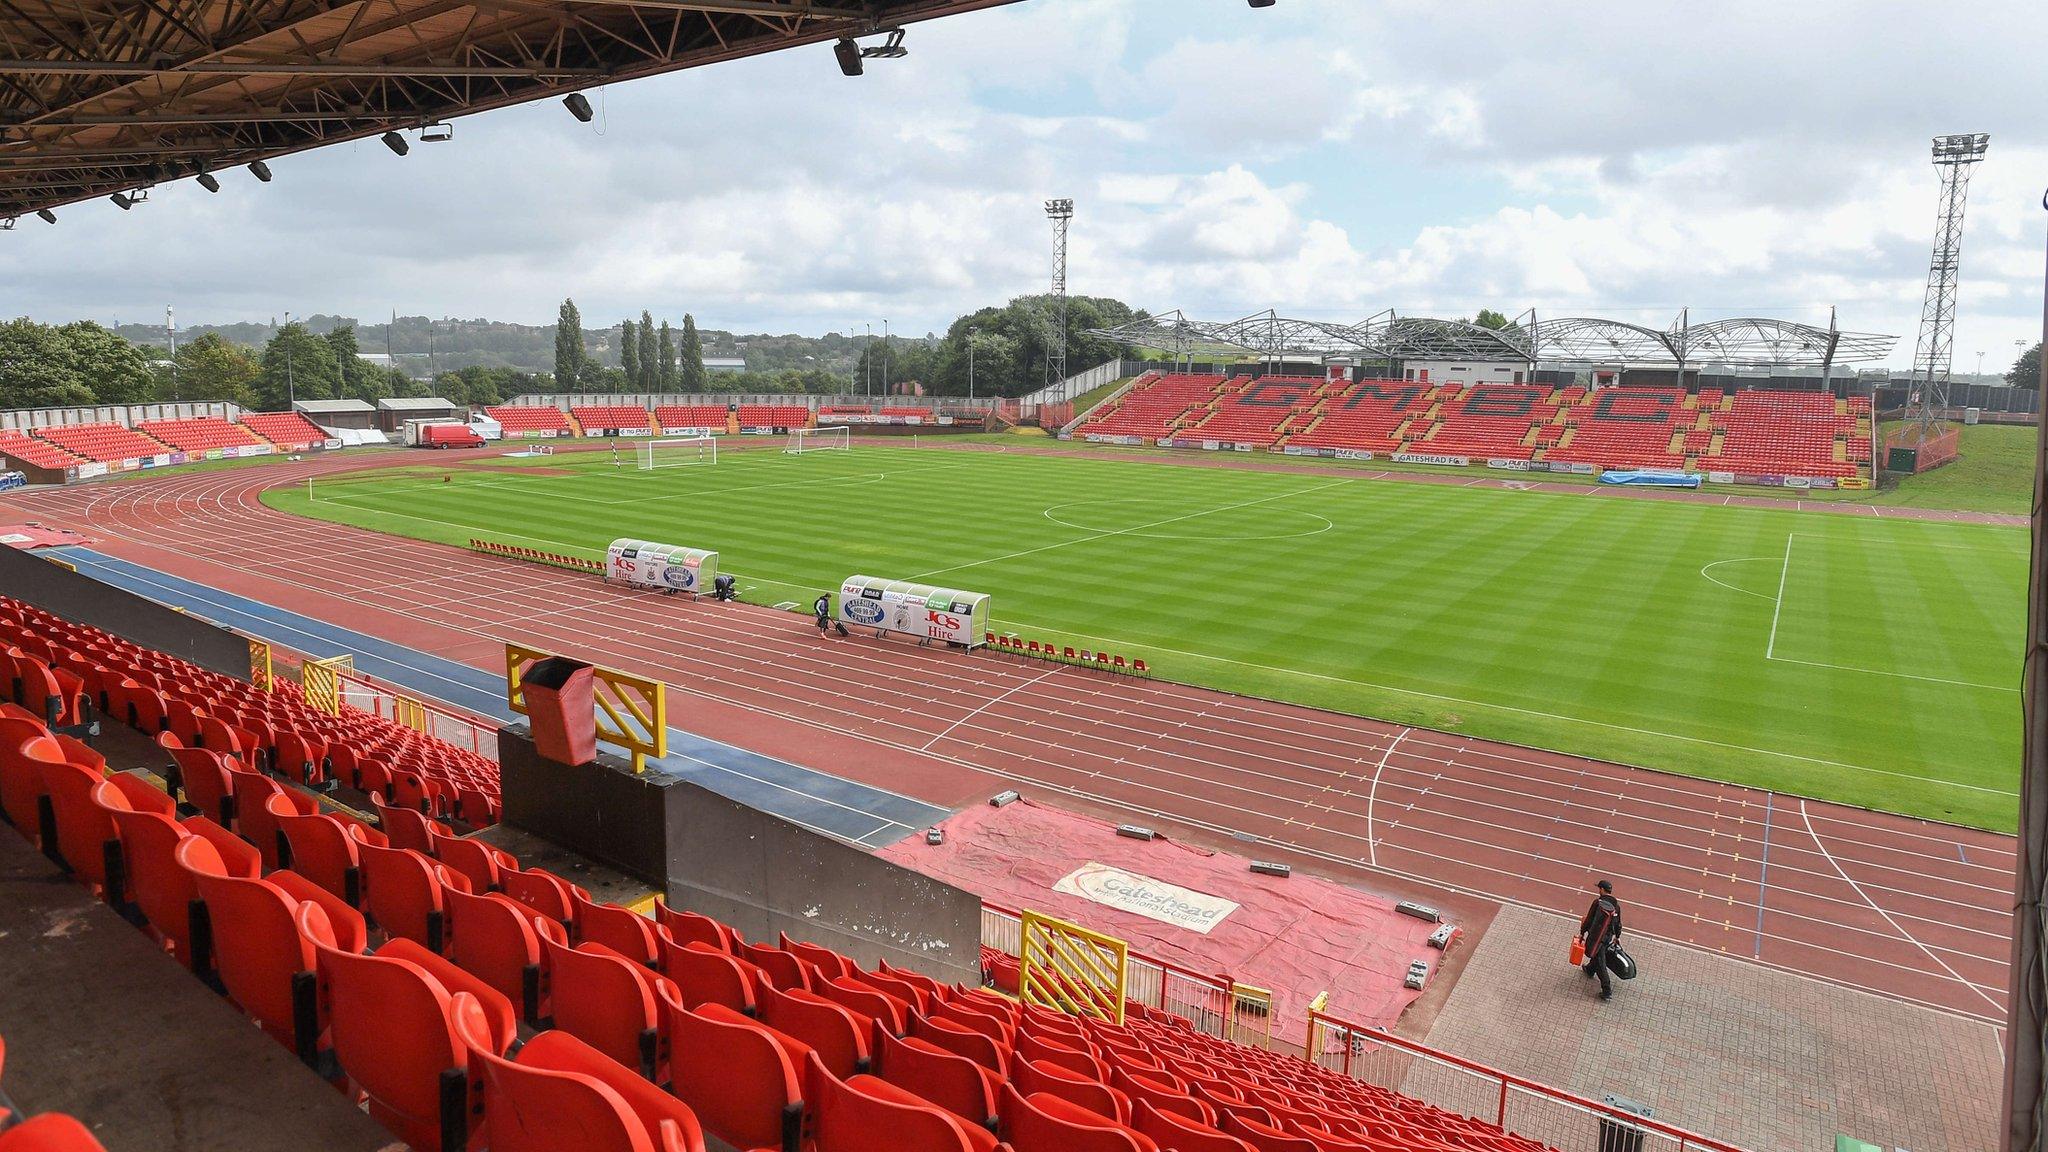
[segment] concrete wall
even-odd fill
[[[249,678],[248,642],[235,633],[57,565],[35,555],[9,547],[0,547],[0,592],[78,623],[95,626],[134,642],[185,659],[216,672],[245,680]]]

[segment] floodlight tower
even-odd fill
[[[1074,202],[1070,197],[1045,201],[1047,217],[1052,220],[1055,238],[1052,283],[1054,326],[1048,350],[1047,366],[1049,383],[1059,383],[1067,378],[1067,295],[1066,280],[1069,224],[1074,214]]]
[[[1967,189],[1973,167],[1985,156],[1988,146],[1988,133],[1939,136],[1932,141],[1932,160],[1942,178],[1937,227],[1917,341],[1913,373],[1915,400],[1907,418],[1918,426],[1920,441],[1924,444],[1947,411],[1960,255]]]

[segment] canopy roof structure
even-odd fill
[[[435,126],[459,116],[625,80],[896,27],[1015,0],[0,0],[0,220],[116,192],[127,199],[154,184],[270,159],[331,143]],[[819,68],[836,77],[835,63],[820,52]]]
[[[1897,336],[1846,331],[1777,319],[1746,317],[1693,323],[1685,313],[1663,331],[1624,321],[1591,317],[1544,319],[1528,312],[1507,328],[1489,329],[1467,321],[1398,316],[1390,310],[1353,324],[1293,319],[1269,311],[1230,321],[1198,321],[1175,309],[1090,334],[1182,356],[1351,357],[1395,361],[1481,360],[1601,365],[1724,365],[1740,367],[1826,366],[1883,360],[1897,343]]]

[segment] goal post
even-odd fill
[[[717,463],[717,438],[710,436],[642,440],[637,445],[639,470],[649,470],[658,468]]]
[[[845,425],[792,429],[784,449],[784,453],[797,454],[822,451],[845,451],[850,449],[850,427]]]

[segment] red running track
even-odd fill
[[[756,608],[693,603],[612,589],[600,580],[275,513],[257,500],[261,488],[361,462],[329,460],[157,477],[7,498],[34,519],[79,527],[117,556],[488,669],[501,660],[501,640],[521,641],[661,677],[685,694],[684,726],[721,740],[954,807],[1013,784],[1046,801],[1148,822],[1215,845],[1250,840],[1382,893],[1430,898],[1419,886],[1577,915],[1594,876],[1614,877],[1632,929],[1831,982],[2003,1024],[2015,845],[2010,837],[1173,684],[1050,667],[988,652],[970,656],[867,640],[821,641],[806,618]]]

